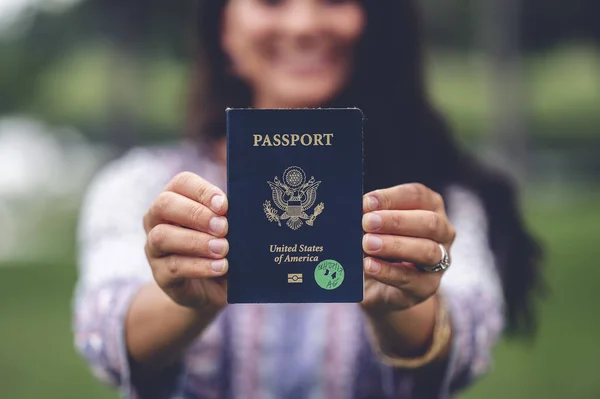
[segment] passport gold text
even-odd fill
[[[327,133],[323,134],[319,133],[315,134],[295,134],[290,134],[254,134],[253,136],[254,142],[253,147],[273,147],[306,146],[304,147],[313,146],[332,146],[332,141],[334,137],[334,133]]]
[[[296,244],[291,246],[281,245],[270,245],[270,253],[283,253],[288,252],[292,253],[303,252],[323,252],[323,246],[308,245],[302,244],[300,245]]]
[[[323,246],[300,244],[295,244],[293,245],[270,245],[269,250],[272,253],[276,253],[280,254],[274,257],[274,262],[278,264],[287,263],[314,262],[319,262],[319,255],[313,255],[313,253],[322,253],[324,249]]]
[[[319,256],[315,256],[311,254],[309,254],[301,256],[292,256],[288,254],[282,254],[274,258],[274,262],[278,264],[284,263],[288,263],[311,262],[318,262],[319,260]]]

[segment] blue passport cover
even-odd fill
[[[229,244],[228,303],[307,303],[362,302],[364,289],[362,240],[363,150],[363,114],[358,108],[345,109],[227,109],[227,144],[229,219]]]

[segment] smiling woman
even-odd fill
[[[225,10],[223,21],[222,47],[231,62],[231,67],[237,75],[248,83],[253,91],[253,104],[259,108],[299,108],[327,102],[340,92],[350,77],[354,63],[356,45],[364,30],[365,18],[361,5],[355,1],[273,1],[259,0],[245,1],[233,0]]]
[[[448,397],[484,373],[491,362],[492,349],[505,324],[512,330],[531,326],[530,292],[538,280],[539,249],[522,224],[513,189],[503,176],[483,166],[461,151],[425,94],[416,0],[205,0],[200,2],[200,45],[190,108],[189,131],[193,144],[158,149],[138,148],[105,169],[93,183],[84,205],[80,228],[80,274],[75,311],[77,345],[98,373],[131,397],[240,398],[425,398]],[[229,107],[359,107],[366,114],[363,209],[365,298],[361,304],[292,304],[227,306],[228,200],[226,193],[225,110]],[[283,131],[278,139],[297,145],[328,142],[327,131],[313,137]],[[257,131],[247,145],[275,145],[276,138]],[[340,281],[344,277],[333,263],[325,271]],[[318,257],[316,249],[297,256]],[[451,253],[452,265],[447,271],[447,254]]]

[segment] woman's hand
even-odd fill
[[[414,264],[433,266],[440,262],[443,255],[437,243],[444,245],[449,254],[455,235],[455,230],[447,218],[442,197],[437,193],[420,184],[406,184],[386,189],[378,190],[365,195],[363,199],[363,228],[366,233],[363,242],[363,250],[368,256],[363,260],[366,276],[365,296],[362,307],[372,313],[405,310],[425,301],[434,295],[438,290],[443,272],[430,273],[419,270]]]
[[[228,208],[227,198],[221,190],[193,173],[185,172],[174,177],[164,191],[154,201],[144,218],[144,227],[148,237],[145,251],[157,284],[173,301],[182,306],[200,309],[222,309],[226,304],[227,281],[222,277],[227,271],[228,265],[225,258],[230,248],[225,238],[228,228],[226,216]]]

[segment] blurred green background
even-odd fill
[[[175,139],[182,132],[193,43],[193,1],[57,0],[0,0],[0,398],[116,398],[116,394],[93,379],[83,361],[74,352],[71,333],[70,306],[76,272],[74,235],[81,196],[94,171],[134,145]],[[462,396],[466,398],[600,398],[600,344],[600,314],[595,307],[594,293],[600,274],[596,253],[600,227],[600,32],[593,0],[576,0],[566,3],[555,0],[481,0],[477,2],[423,0],[426,22],[430,92],[463,144],[515,176],[521,185],[525,217],[547,250],[546,276],[550,294],[540,307],[540,333],[531,341],[503,341],[496,350],[494,370]]]

